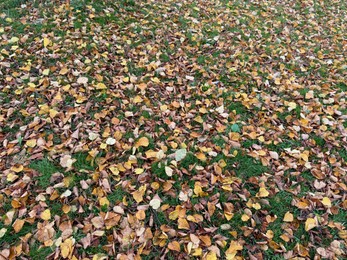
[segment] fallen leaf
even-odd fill
[[[330,199],[328,197],[324,197],[322,200],[322,204],[327,207],[328,207],[328,208],[332,206]]]
[[[259,192],[257,194],[258,197],[266,197],[270,194],[269,193],[265,188],[261,187],[259,190]]]
[[[40,216],[42,218],[40,219],[46,220],[50,220],[51,218],[51,213],[49,209],[47,209],[43,211]]]
[[[190,228],[189,224],[187,220],[183,218],[179,218],[178,221],[178,229],[183,229],[190,230]]]
[[[149,144],[149,139],[146,137],[141,137],[135,144],[135,146],[136,148],[141,147],[147,147]]]
[[[186,157],[187,153],[187,150],[185,149],[178,149],[175,153],[175,159],[177,162],[182,160]]]
[[[72,253],[73,245],[73,241],[69,238],[64,241],[64,242],[60,244],[61,256],[64,258],[70,257],[68,256]]]
[[[177,241],[173,241],[168,244],[168,249],[175,251],[180,252],[180,245]]]
[[[294,217],[292,213],[288,212],[287,211],[283,219],[284,222],[292,222],[294,219]]]
[[[22,228],[25,222],[24,220],[20,219],[16,219],[12,226],[16,234],[17,233],[22,229]]]
[[[313,218],[307,218],[306,222],[305,223],[305,230],[308,231],[316,227],[317,225],[317,223],[315,219]]]
[[[26,143],[27,146],[32,148],[36,146],[37,142],[36,139],[29,139],[31,140],[27,140]]]
[[[160,198],[156,195],[150,202],[149,204],[153,209],[158,210],[156,209],[160,208],[161,202]]]
[[[43,40],[43,44],[45,48],[46,47],[51,43],[50,39],[49,39],[45,37]]]

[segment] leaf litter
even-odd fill
[[[343,259],[347,257],[346,201],[347,117],[346,4],[339,1],[154,1],[71,1],[70,6],[63,1],[58,5],[28,2],[0,14],[0,167],[1,171],[0,196],[0,259],[43,257],[49,259],[143,259],[167,258],[184,259],[273,259],[278,256],[287,259]]]

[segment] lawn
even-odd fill
[[[0,259],[276,259],[347,259],[347,5],[344,1],[310,0],[227,1],[119,0],[90,0],[52,1],[0,0]]]

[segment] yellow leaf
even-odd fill
[[[7,180],[7,181],[12,182],[18,178],[18,175],[17,175],[10,173],[6,176]]]
[[[29,139],[31,140],[27,140],[26,143],[27,146],[32,148],[35,147],[37,142],[36,139]]]
[[[19,41],[19,38],[17,37],[12,37],[9,41],[9,43],[12,43],[10,44],[15,43]]]
[[[139,203],[143,201],[143,196],[142,192],[138,191],[136,191],[132,193],[133,197],[137,203]]]
[[[200,123],[201,125],[204,121],[201,116],[198,116],[194,118],[194,121]]]
[[[283,234],[279,237],[286,242],[289,242],[290,241],[290,237],[286,234]]]
[[[49,220],[51,218],[51,214],[49,209],[47,209],[43,211],[40,216],[43,220]]]
[[[156,83],[160,83],[160,82],[159,78],[155,77],[150,79],[152,80],[152,82]]]
[[[324,197],[322,200],[322,204],[327,207],[331,207],[331,202],[329,198],[328,197]]]
[[[192,255],[195,256],[201,256],[202,254],[203,253],[201,248],[197,248],[195,249],[194,250],[194,251]]]
[[[2,228],[1,230],[0,228],[0,238],[1,238],[6,234],[7,230],[6,228]]]
[[[211,251],[206,255],[206,260],[217,260],[217,254],[215,252]]]
[[[296,108],[297,106],[295,102],[288,102],[288,104],[287,104],[289,108],[288,110],[290,111]]]
[[[18,165],[20,166],[13,166],[12,165],[11,170],[17,173],[21,172],[21,170],[22,172],[24,168],[23,165]]]
[[[300,155],[301,159],[302,159],[306,162],[308,162],[308,155],[305,153],[301,153]]]
[[[261,205],[259,203],[255,203],[251,205],[253,206],[252,207],[257,210],[261,209]]]
[[[109,200],[105,197],[103,197],[99,199],[99,204],[102,206],[106,205],[107,206],[111,205],[110,204]]]
[[[307,219],[305,223],[305,230],[308,231],[312,229],[317,226],[316,220],[313,218],[307,218]]]
[[[69,71],[67,67],[63,67],[60,71],[59,74],[62,75],[66,75],[64,74],[68,73],[68,71]]]
[[[236,257],[237,251],[241,251],[243,248],[243,246],[237,241],[231,241],[230,245],[227,251],[226,252],[226,259],[234,259],[235,255]]]
[[[136,168],[135,170],[135,174],[138,174],[139,175],[143,173],[144,171],[144,169],[142,168]]]
[[[141,146],[146,147],[149,145],[149,141],[147,137],[142,137],[135,143],[135,147],[137,148]]]
[[[346,240],[347,238],[347,230],[342,230],[338,232],[338,233],[340,237],[341,238]]]
[[[225,161],[225,160],[222,159],[218,161],[218,165],[222,168],[226,167],[227,165]]]
[[[171,220],[176,220],[178,218],[179,214],[179,210],[175,209],[177,210],[175,210],[171,212],[170,211],[169,218]]]
[[[106,89],[107,89],[106,85],[103,83],[99,83],[94,87],[99,90]]]
[[[276,78],[275,80],[275,84],[278,85],[282,84],[281,83],[281,79],[280,78]]]
[[[259,190],[258,194],[256,195],[259,197],[266,197],[270,194],[269,193],[264,187],[261,187]]]
[[[140,103],[144,100],[139,96],[137,95],[133,100],[133,101],[136,105],[136,103]]]
[[[117,175],[119,175],[119,169],[118,168],[114,166],[110,166],[109,169],[112,173],[112,174]]]
[[[241,220],[245,222],[249,220],[250,218],[247,214],[243,214],[241,218]]]
[[[50,39],[46,38],[45,39],[44,37],[43,42],[44,47],[46,47],[51,43]]]
[[[272,239],[274,236],[274,232],[271,230],[267,230],[266,234],[265,234],[268,239]]]
[[[204,162],[207,160],[206,155],[203,153],[200,153],[196,154],[196,157],[200,160]]]
[[[149,150],[145,152],[147,160],[149,158],[156,158],[158,152],[151,150]]]
[[[313,90],[311,90],[307,92],[305,96],[305,99],[312,99],[314,97],[314,93]]]
[[[291,222],[295,219],[294,218],[293,214],[288,211],[287,213],[286,211],[286,213],[283,220],[285,222]]]
[[[60,245],[61,254],[63,258],[67,258],[69,255],[71,251],[72,253],[73,241],[69,238],[67,239],[62,243]]]
[[[98,253],[99,254],[95,254],[92,259],[93,260],[105,260],[110,258],[108,256],[104,254]],[[75,259],[77,260],[77,258]]]
[[[24,220],[20,219],[16,219],[16,221],[12,224],[14,225],[12,225],[15,232],[16,233],[18,233],[22,228],[25,222]]]
[[[179,229],[183,229],[190,230],[190,228],[189,224],[187,220],[183,218],[179,218],[178,221],[178,227]]]
[[[146,216],[145,211],[143,210],[139,210],[136,214],[136,218],[139,220],[144,220]]]
[[[64,204],[62,207],[62,211],[66,214],[70,212],[71,208],[71,206],[69,205]]]
[[[177,241],[173,241],[168,244],[168,249],[175,251],[180,252],[180,245]]]
[[[48,76],[50,71],[50,69],[45,69],[44,71],[43,69],[42,75]]]
[[[59,113],[58,111],[54,109],[50,109],[49,112],[50,117],[53,118]]]

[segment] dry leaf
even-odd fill
[[[51,218],[51,213],[49,209],[47,209],[43,211],[40,216],[42,218],[40,219],[46,220],[50,220]]]
[[[13,226],[13,230],[14,228],[15,233],[18,233],[22,228],[25,222],[24,220],[20,219],[16,219],[12,226]]]
[[[135,146],[136,148],[141,147],[147,147],[149,145],[149,141],[147,137],[141,137],[135,144]]]
[[[180,245],[177,241],[173,241],[168,244],[168,249],[175,251],[180,252]]]
[[[315,219],[313,218],[307,218],[306,222],[305,223],[305,230],[308,231],[316,227],[317,225],[317,223]]]

